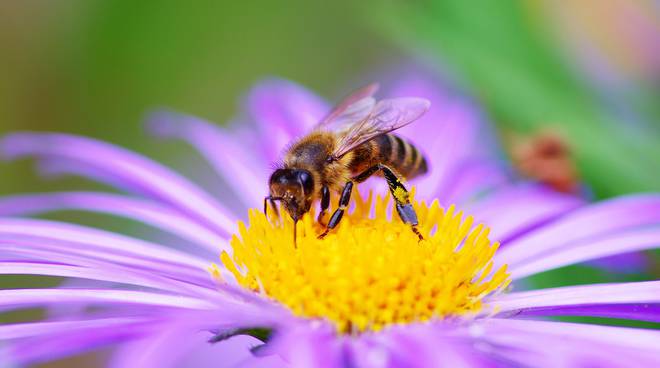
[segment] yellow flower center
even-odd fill
[[[474,227],[472,217],[465,217],[452,206],[445,210],[435,201],[430,205],[414,202],[424,240],[420,241],[407,225],[387,212],[389,197],[379,198],[373,203],[371,194],[366,200],[356,194],[356,205],[352,213],[345,215],[340,225],[321,240],[316,237],[323,229],[315,221],[314,213],[307,214],[298,224],[297,247],[293,242],[293,224],[289,216],[267,218],[260,210],[249,210],[249,227],[239,221],[239,234],[231,239],[233,255],[223,252],[221,256],[222,264],[233,274],[240,285],[261,293],[285,305],[297,315],[312,318],[324,318],[334,323],[340,332],[351,333],[380,330],[386,325],[416,322],[473,314],[481,310],[483,297],[505,287],[510,282],[505,265],[493,272],[492,258],[499,245],[488,240],[489,229],[481,225]]]

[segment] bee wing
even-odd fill
[[[376,102],[373,96],[380,86],[375,83],[364,87],[352,93],[344,99],[325,117],[317,124],[316,128],[334,131],[340,131],[355,122],[364,120],[374,108]]]
[[[411,123],[419,118],[427,111],[430,106],[429,100],[418,98],[397,98],[383,100],[378,102],[366,118],[351,125],[348,129],[342,136],[333,155],[334,158],[339,158],[364,143],[380,135],[389,133]]]

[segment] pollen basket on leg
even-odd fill
[[[443,210],[435,200],[430,206],[412,201],[419,218],[419,230],[425,238],[421,241],[408,225],[391,215],[389,200],[380,198],[373,200],[371,193],[365,200],[356,193],[354,210],[345,216],[340,225],[321,240],[316,236],[324,230],[317,224],[313,213],[308,213],[298,223],[298,239],[295,247],[292,239],[293,223],[289,218],[269,219],[260,210],[249,211],[249,226],[239,222],[239,233],[232,238],[233,255],[223,252],[220,260],[242,286],[264,294],[290,308],[294,314],[311,318],[324,318],[334,323],[340,332],[377,331],[390,324],[410,323],[458,316],[480,312],[484,296],[507,286],[510,281],[504,265],[494,271],[492,258],[499,244],[488,240],[489,229],[481,225],[473,226],[472,217],[457,213],[453,206]]]

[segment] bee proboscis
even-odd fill
[[[379,85],[373,84],[356,91],[347,97],[316,125],[312,131],[292,144],[284,155],[282,165],[272,173],[269,182],[270,195],[264,198],[264,212],[269,202],[279,201],[294,221],[294,243],[296,238],[295,224],[311,207],[316,200],[320,200],[320,211],[317,221],[326,227],[320,238],[326,236],[330,230],[337,226],[349,204],[353,185],[364,181],[374,174],[383,175],[395,201],[397,213],[403,222],[411,225],[411,229],[421,240],[423,235],[417,230],[418,220],[400,176],[410,179],[427,172],[428,166],[425,158],[413,145],[392,132],[415,121],[427,111],[430,105],[429,101],[419,98],[396,98],[377,101],[373,97]],[[325,225],[322,219],[330,206],[330,192],[340,193],[338,206]]]

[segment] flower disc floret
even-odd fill
[[[373,199],[371,193],[366,200],[356,195],[356,205],[352,212],[346,215],[339,227],[322,240],[316,237],[322,230],[313,213],[307,214],[298,224],[297,245],[293,241],[293,223],[288,216],[277,217],[272,214],[268,216],[257,210],[249,211],[249,226],[239,221],[239,234],[232,237],[233,256],[223,251],[220,258],[223,264],[242,286],[263,294],[285,305],[296,315],[311,318],[324,318],[334,323],[338,331],[345,333],[377,331],[391,324],[401,324],[477,314],[482,308],[482,299],[487,295],[503,288],[510,283],[505,264],[495,271],[492,258],[499,244],[488,239],[489,229],[481,225],[473,226],[473,218],[455,210],[454,206],[444,209],[435,201],[430,205],[414,202],[424,240],[420,241],[407,224],[403,223],[397,218],[392,219],[389,197]]]

